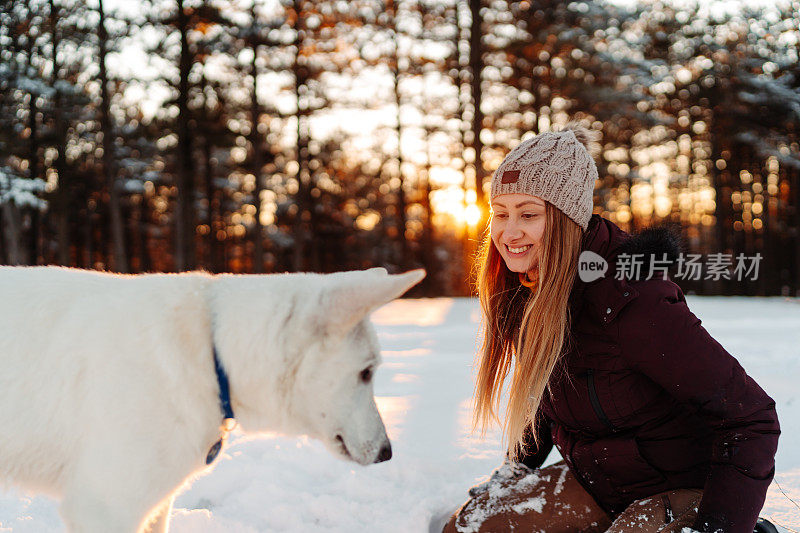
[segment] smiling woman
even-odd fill
[[[705,533],[752,533],[773,474],[779,428],[774,401],[749,377],[735,359],[700,326],[700,321],[689,311],[680,288],[667,279],[626,280],[604,274],[617,266],[617,258],[644,251],[645,258],[679,257],[679,238],[658,227],[633,236],[593,212],[593,188],[599,174],[588,149],[592,134],[576,125],[558,132],[546,132],[525,141],[509,153],[493,176],[491,191],[492,224],[483,251],[477,289],[484,317],[484,341],[479,358],[475,395],[475,425],[485,429],[496,416],[504,384],[509,381],[504,429],[508,458],[487,483],[471,488],[470,498],[445,526],[444,532],[546,531],[550,533],[676,533],[687,528]],[[554,444],[564,461],[542,468]],[[592,276],[581,276],[579,257],[596,267]]]
[[[491,203],[492,211],[491,237],[492,241],[506,263],[509,270],[520,273],[526,273],[534,269],[537,265],[539,248],[545,229],[545,201],[540,198],[516,193],[503,195],[495,198]]]

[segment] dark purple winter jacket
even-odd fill
[[[726,533],[752,533],[774,473],[774,457],[780,432],[774,401],[745,372],[738,362],[701,326],[701,322],[688,308],[681,289],[671,281],[659,279],[616,280],[615,258],[621,253],[669,254],[673,259],[679,254],[679,239],[662,227],[631,236],[606,219],[593,215],[583,240],[582,250],[591,250],[607,259],[609,266],[606,276],[586,284],[577,277],[570,298],[572,341],[550,383],[551,396],[545,395],[537,428],[541,446],[532,445],[522,461],[534,468],[541,465],[554,443],[581,484],[613,518],[635,500],[677,488],[704,488],[695,529],[702,531],[722,531]]]

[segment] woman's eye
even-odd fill
[[[508,218],[508,215],[505,213],[494,213],[493,216],[494,218],[503,219]]]
[[[367,383],[372,379],[373,371],[371,367],[365,369],[361,371],[360,376],[361,381],[365,383]]]
[[[535,217],[539,215],[535,213],[524,213],[522,216],[523,218],[530,219]]]

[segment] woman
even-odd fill
[[[546,132],[520,144],[504,160],[493,176],[491,191],[492,221],[482,260],[478,289],[486,326],[475,393],[475,421],[484,428],[498,411],[501,389],[510,372],[504,431],[508,444],[507,461],[487,483],[470,491],[472,498],[453,515],[443,531],[650,532],[679,532],[684,528],[700,532],[752,533],[773,475],[779,428],[774,401],[749,377],[735,359],[711,337],[688,308],[681,289],[663,276],[649,277],[650,259],[676,258],[679,253],[678,239],[665,229],[651,229],[632,237],[608,220],[592,214],[596,167],[588,149],[592,132],[572,124],[560,132]],[[617,269],[630,254],[644,254],[639,279],[617,275]],[[554,443],[564,461],[540,469]],[[586,267],[607,265],[606,271],[579,270],[579,257]]]

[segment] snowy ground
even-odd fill
[[[343,532],[428,533],[432,519],[448,514],[465,499],[467,488],[493,469],[503,458],[497,431],[483,439],[469,435],[472,368],[478,332],[479,311],[476,300],[465,299],[399,300],[372,315],[383,347],[384,362],[376,378],[376,395],[394,447],[394,458],[387,463],[361,468],[333,458],[318,442],[274,436],[254,438],[237,435],[214,471],[196,481],[177,499],[170,531],[181,533]],[[777,458],[777,474],[762,514],[782,526],[781,532],[800,531],[800,301],[777,298],[689,297],[690,308],[702,319],[707,329],[743,364],[750,374],[776,399],[783,431]],[[54,500],[9,489],[0,493],[0,532],[44,533],[64,530]]]

